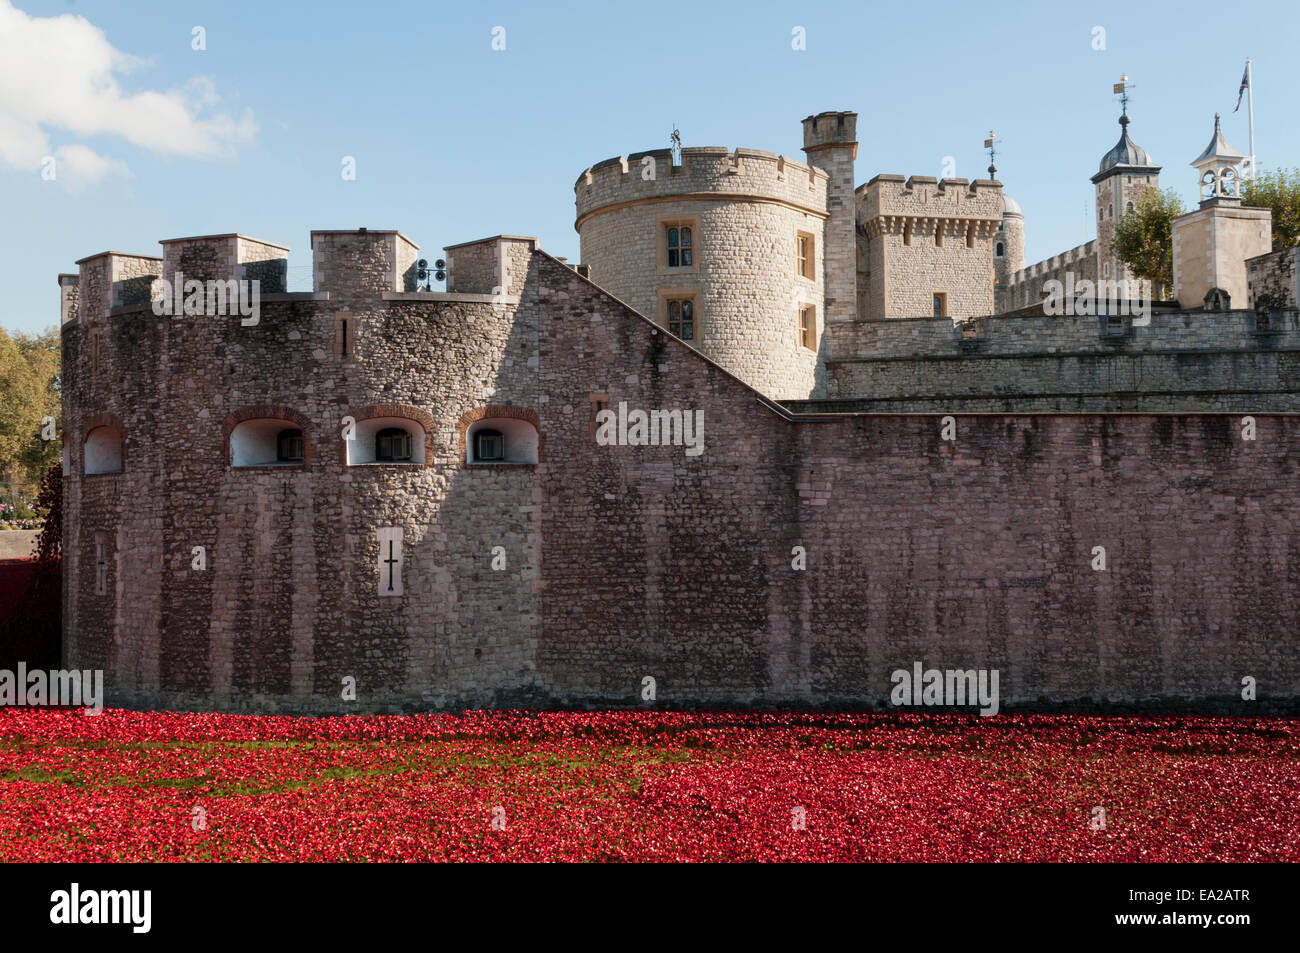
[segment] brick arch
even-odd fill
[[[467,458],[467,431],[471,425],[485,418],[498,418],[519,419],[529,422],[538,433],[538,463],[543,462],[544,435],[541,430],[537,413],[531,409],[510,405],[489,405],[484,407],[474,409],[462,415],[456,425],[456,432],[458,452],[458,462],[463,465]]]
[[[245,421],[255,419],[283,419],[292,421],[305,431],[310,427],[310,419],[286,406],[278,405],[257,405],[234,411],[225,418],[225,434],[227,438],[236,425]]]
[[[115,428],[124,438],[124,429],[118,416],[111,413],[100,413],[85,419],[82,430],[82,443],[87,438],[92,430],[105,426]]]
[[[413,420],[421,425],[425,434],[425,467],[431,466],[434,460],[433,437],[436,424],[432,414],[417,406],[400,403],[386,403],[369,405],[349,410],[349,415],[359,422],[368,419],[379,417],[392,417]],[[346,460],[346,447],[340,431],[339,442],[341,460]]]
[[[127,466],[127,451],[124,428],[119,417],[115,414],[106,412],[93,415],[86,419],[83,424],[80,445],[78,449],[79,461],[69,460],[70,471],[73,464],[79,462],[83,476],[111,476],[126,472]],[[85,474],[85,443],[92,431],[103,427],[114,429],[119,436],[120,446],[121,470],[117,473],[91,474]],[[66,431],[64,435],[66,441]]]
[[[302,429],[304,437],[304,459],[299,469],[307,469],[314,454],[314,448],[310,437],[311,423],[308,417],[286,406],[280,405],[256,405],[235,410],[225,418],[223,428],[223,445],[222,454],[226,467],[232,466],[230,439],[232,432],[237,425],[243,422],[256,419],[274,419],[290,421]],[[296,469],[292,467],[282,467],[282,469]]]

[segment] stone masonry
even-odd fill
[[[414,292],[406,277],[416,246],[394,231],[313,232],[314,292],[263,294],[260,320],[158,315],[123,286],[154,258],[109,253],[83,260],[77,282],[63,275],[64,431],[72,437],[65,493],[65,666],[104,668],[110,703],[206,709],[355,712],[471,705],[639,705],[643,677],[656,678],[659,705],[882,705],[895,667],[998,668],[1004,707],[1097,706],[1242,711],[1241,678],[1258,679],[1261,700],[1248,711],[1286,710],[1300,694],[1300,421],[1287,413],[1259,413],[1249,441],[1238,413],[966,413],[960,403],[918,414],[792,413],[526,239],[506,236],[451,248],[454,292]],[[600,445],[592,438],[597,408],[702,410],[704,452],[690,457],[681,445]],[[408,463],[350,464],[342,435],[347,420],[397,419],[427,434],[427,452]],[[309,451],[298,464],[232,467],[231,431],[260,419],[301,429]],[[465,430],[491,420],[536,432],[537,463],[497,465],[466,462]],[[185,262],[196,278],[234,278],[259,247],[191,238]],[[121,472],[85,473],[85,441],[104,427],[122,435]],[[380,533],[399,530],[400,595],[385,595]],[[355,347],[342,357],[335,348],[340,314],[354,321]],[[934,351],[931,326],[889,321]],[[987,339],[1005,350],[1023,333],[998,323]],[[1240,315],[1216,332],[1224,342],[1249,332]],[[792,569],[793,547],[806,549],[807,569]],[[90,334],[100,334],[98,367],[91,366]],[[343,701],[344,680],[355,679],[357,701]],[[943,438],[946,414],[955,415],[955,439]],[[194,569],[194,547],[206,548],[206,568]],[[874,325],[850,333],[884,341]]]
[[[993,238],[1003,224],[1001,184],[992,180],[938,179],[928,176],[881,175],[874,177],[857,191],[857,213],[863,248],[858,283],[866,309],[859,317],[898,318],[934,315],[934,296],[944,296],[943,316],[961,318],[989,314],[994,306]]]
[[[696,322],[692,345],[707,357],[769,395],[804,398],[813,392],[826,313],[825,256],[829,177],[826,172],[775,154],[748,149],[686,148],[677,167],[667,149],[606,160],[581,173],[575,187],[583,263],[590,266],[592,279],[638,312],[667,328],[669,299],[692,300]],[[666,259],[665,233],[673,225],[692,229],[692,264],[673,266]],[[796,274],[796,243],[800,232],[814,237],[812,278]],[[815,347],[807,348],[799,339],[799,307],[814,307]]]

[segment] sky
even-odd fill
[[[436,259],[444,246],[501,233],[531,235],[550,253],[578,261],[573,185],[584,169],[606,158],[666,146],[676,125],[686,146],[751,147],[803,159],[800,119],[829,109],[858,112],[857,184],[881,172],[941,176],[950,156],[958,178],[986,177],[983,140],[996,131],[999,178],[1025,211],[1028,264],[1095,237],[1090,177],[1120,134],[1113,85],[1126,73],[1133,84],[1130,133],[1164,168],[1160,182],[1195,203],[1194,159],[1210,140],[1217,110],[1230,143],[1248,153],[1247,106],[1233,113],[1246,57],[1253,58],[1256,148],[1260,169],[1299,166],[1300,5],[1293,0],[1182,2],[814,3],[767,2],[463,3],[74,0],[0,0],[0,280],[5,290],[0,326],[29,333],[58,324],[58,272],[76,272],[76,260],[107,250],[160,255],[159,239],[236,232],[290,247],[291,282],[309,280],[311,229],[398,228]],[[355,163],[355,178],[343,177],[345,156]]]

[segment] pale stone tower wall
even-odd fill
[[[857,114],[852,112],[824,112],[803,120],[804,150],[810,166],[826,171],[828,175],[827,208],[829,216],[826,220],[823,239],[826,268],[825,291],[826,322],[831,323],[852,321],[856,315],[856,217],[854,163],[857,154],[856,129]]]
[[[1271,245],[1271,210],[1242,206],[1239,199],[1216,198],[1204,201],[1198,209],[1174,219],[1172,223],[1173,294],[1183,308],[1201,307],[1209,290],[1216,288],[1226,291],[1235,307],[1245,307],[1249,298],[1246,259],[1269,253]]]
[[[1159,188],[1159,172],[1147,170],[1134,173],[1121,172],[1113,174],[1096,183],[1096,207],[1098,214],[1098,252],[1102,279],[1120,280],[1127,277],[1127,270],[1111,249],[1116,220],[1122,216],[1130,204],[1135,205],[1142,193],[1148,188]]]
[[[930,177],[881,174],[857,190],[857,211],[860,235],[859,287],[862,303],[859,318],[907,318],[933,315],[933,295],[947,295],[946,317],[961,318],[991,314],[994,306],[993,238],[1003,223],[1001,184],[993,180],[937,179]]]
[[[772,153],[749,149],[687,148],[681,152],[681,165],[674,167],[670,150],[659,150],[606,160],[584,171],[574,186],[583,265],[590,266],[591,280],[664,328],[668,325],[668,300],[692,297],[696,323],[693,347],[745,382],[773,398],[807,397],[815,391],[825,313],[827,267],[825,234],[830,176],[827,172]],[[688,225],[692,231],[692,264],[672,268],[666,259],[665,233],[669,224]],[[800,232],[814,237],[813,277],[797,275],[796,244]],[[799,336],[799,309],[809,305],[815,310],[814,348],[805,347]],[[840,150],[828,150],[823,156],[837,157]]]
[[[994,237],[994,253],[995,295],[999,311],[1005,307],[1007,287],[1012,276],[1025,268],[1025,248],[1024,217],[1018,205],[1012,200],[1004,196],[1004,207],[1001,227]]]

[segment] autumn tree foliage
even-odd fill
[[[1260,172],[1256,177],[1247,181],[1243,191],[1242,200],[1244,205],[1271,209],[1272,213],[1272,235],[1275,251],[1300,244],[1300,167],[1288,170],[1282,169]]]
[[[1154,297],[1163,298],[1165,290],[1172,287],[1172,220],[1186,211],[1174,189],[1160,190],[1150,186],[1140,194],[1131,211],[1127,211],[1117,219],[1112,238],[1112,250],[1135,277],[1152,282]]]
[[[60,331],[54,327],[35,335],[19,332],[12,334],[0,327],[0,472],[10,473],[16,483],[32,485],[38,482],[47,468],[61,457],[61,441],[54,437],[54,426],[60,417]]]

